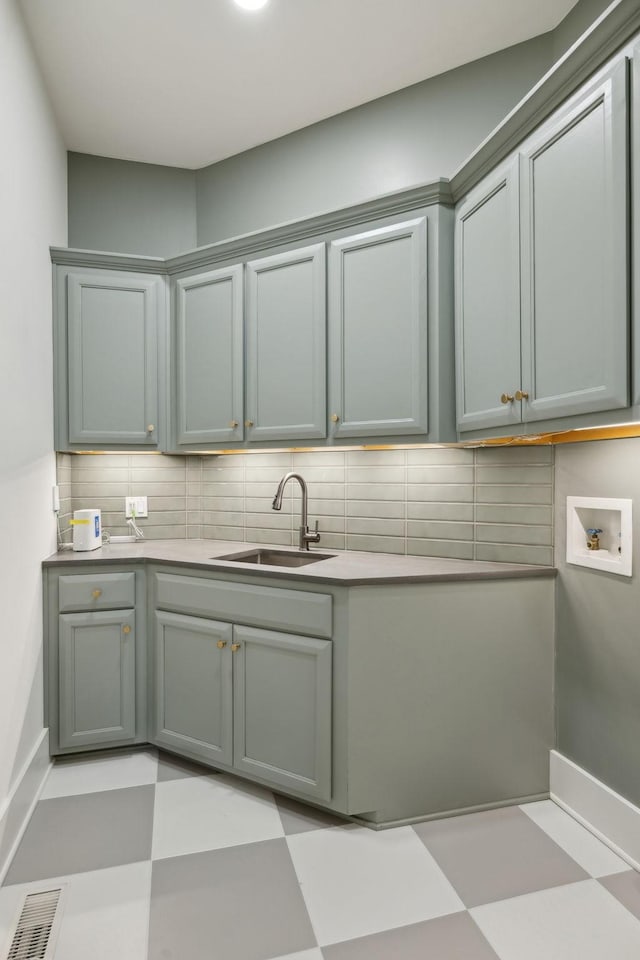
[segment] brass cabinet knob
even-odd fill
[[[220,640],[218,642],[217,640],[217,645],[218,649],[222,649],[226,647],[226,641]]]
[[[234,420],[230,421],[230,426],[232,429],[236,429],[239,425],[239,423],[237,420]]]
[[[517,401],[528,400],[529,396],[528,392],[525,392],[519,389],[518,389],[515,394],[515,398]]]
[[[338,416],[340,415],[333,413],[330,418],[333,423],[335,423],[339,422],[340,417]]]
[[[102,590],[99,588],[97,588],[92,591],[92,596],[94,599],[98,599],[102,594]]]
[[[241,645],[240,643],[233,643],[231,646],[231,647],[232,652],[236,652],[239,648],[240,650]]]
[[[244,425],[246,426],[245,427],[249,428],[254,426],[254,422],[251,420],[245,420]]]
[[[514,396],[506,393],[501,394],[501,403],[504,404],[510,403],[514,401]]]
[[[149,424],[147,427],[147,432],[149,433],[153,433],[155,429],[155,425],[153,424]]]
[[[122,631],[123,633],[127,635],[131,632],[131,628],[130,625],[124,625]]]

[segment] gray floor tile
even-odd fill
[[[285,835],[291,835],[308,831],[347,824],[349,821],[283,796],[274,795],[283,826]]]
[[[468,908],[544,889],[587,879],[587,873],[517,807],[511,807],[413,825],[415,830],[435,859]]]
[[[151,849],[155,784],[136,787],[103,791],[44,800],[38,803],[6,877],[5,884],[14,884],[101,869],[151,859]]]
[[[497,960],[497,955],[467,912],[442,917],[329,946],[322,947],[325,960],[428,960]]]
[[[158,773],[157,778],[158,782],[162,782],[196,776],[216,775],[218,771],[193,761],[160,751],[158,755]]]
[[[285,840],[277,839],[156,861],[153,864],[149,946],[149,960],[214,957],[223,960],[262,960],[307,950],[317,945]]]
[[[634,870],[630,870],[602,878],[599,881],[611,894],[640,920],[640,874]]]

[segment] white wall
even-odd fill
[[[13,784],[42,731],[42,641],[41,560],[55,549],[54,517],[51,508],[51,488],[55,475],[52,417],[51,271],[48,249],[49,244],[66,244],[66,156],[15,0],[0,0],[0,395],[1,446],[0,451],[0,820]]]

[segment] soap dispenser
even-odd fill
[[[600,550],[600,543],[599,536],[603,531],[599,528],[591,528],[587,529],[588,538],[586,546],[590,550]]]

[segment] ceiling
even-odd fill
[[[577,0],[276,0],[254,14],[241,10],[230,0],[19,0],[68,150],[185,168],[198,168],[555,28]]]

